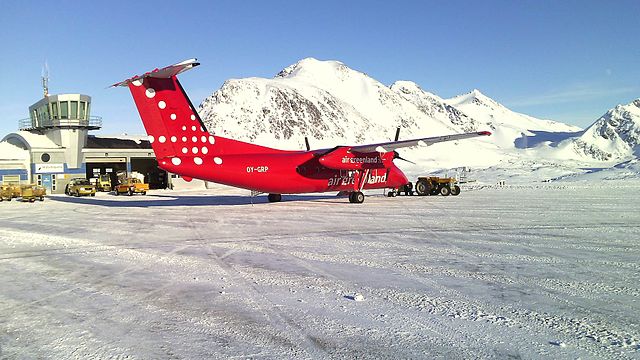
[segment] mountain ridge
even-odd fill
[[[401,139],[486,130],[493,131],[493,136],[488,139],[475,139],[440,144],[427,148],[406,149],[417,162],[416,166],[405,165],[417,173],[455,166],[497,166],[516,163],[520,160],[532,161],[571,162],[578,173],[582,167],[598,164],[608,167],[637,157],[640,119],[640,100],[610,110],[587,129],[547,119],[540,119],[513,111],[476,89],[446,100],[409,80],[402,80],[386,86],[365,73],[352,69],[340,61],[323,61],[312,58],[305,58],[283,69],[270,79],[257,77],[226,80],[222,87],[203,100],[198,110],[206,126],[217,134],[272,147],[295,150],[304,148],[304,136],[309,137],[313,148],[333,147],[338,144],[358,144],[391,140],[397,126],[401,126]]]

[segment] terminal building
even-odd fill
[[[6,135],[0,142],[0,180],[3,184],[14,183],[44,185],[49,193],[64,193],[66,186],[72,178],[94,178],[101,174],[111,174],[112,185],[116,183],[118,174],[137,172],[144,175],[144,179],[152,189],[166,188],[170,179],[167,173],[159,168],[149,141],[145,137],[134,138],[125,136],[109,137],[90,135],[90,131],[99,130],[102,126],[102,117],[91,115],[91,97],[83,94],[69,94],[49,95],[45,84],[44,97],[29,108],[29,117],[19,121],[19,131]]]

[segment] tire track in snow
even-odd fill
[[[314,341],[309,336],[304,330],[295,324],[292,319],[277,306],[266,296],[261,291],[257,284],[225,260],[232,254],[228,251],[222,256],[215,255],[214,247],[210,244],[208,248],[210,251],[209,257],[217,263],[227,274],[234,282],[245,284],[242,288],[251,290],[251,294],[245,297],[245,302],[253,308],[262,312],[269,320],[270,324],[284,333],[291,335],[295,335],[292,343],[297,347],[301,345],[307,356],[317,357],[321,357],[327,353]],[[187,222],[192,232],[196,235],[195,240],[204,243],[208,241],[207,237],[202,234],[193,220],[188,218]],[[232,246],[231,251],[235,252],[239,250],[237,246]],[[259,246],[260,250],[269,252],[269,249]]]
[[[578,319],[522,309],[518,309],[508,305],[503,305],[498,307],[488,304],[482,304],[488,307],[493,307],[495,311],[510,314],[510,318],[517,319],[521,327],[531,326],[532,323],[538,326],[538,332],[542,329],[549,329],[569,336],[568,340],[580,342],[581,346],[589,350],[594,356],[605,357],[616,359],[621,357],[633,356],[633,350],[640,351],[640,336],[631,334],[624,329],[620,329],[616,326],[603,320],[598,320]],[[448,238],[442,239],[459,250],[464,251],[450,242]],[[458,297],[465,298],[465,296],[454,290]],[[475,253],[467,253],[467,256],[476,257]],[[558,301],[571,302],[565,299],[557,298]],[[527,282],[522,284],[531,287],[532,283]],[[622,353],[618,349],[621,349],[632,352]],[[475,224],[469,224],[470,228],[478,227]],[[446,209],[437,209],[444,212]]]

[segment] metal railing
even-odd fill
[[[98,116],[92,116],[88,119],[41,119],[36,123],[30,118],[23,119],[19,120],[19,130],[30,130],[42,128],[55,128],[59,127],[66,128],[87,128],[93,130],[98,129],[102,127],[102,117]]]

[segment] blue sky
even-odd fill
[[[45,60],[50,67],[50,93],[82,93],[92,96],[92,114],[103,116],[103,134],[143,134],[143,129],[127,89],[106,87],[129,76],[197,56],[203,66],[182,76],[181,82],[195,104],[219,88],[226,79],[252,76],[271,77],[283,68],[305,57],[340,61],[388,85],[397,80],[413,80],[425,89],[446,98],[477,89],[514,110],[542,118],[548,118],[586,127],[611,107],[640,97],[640,49],[638,45],[640,1],[348,1],[327,0],[320,2],[286,1],[63,1],[52,2],[28,1],[2,1],[0,18],[0,137],[17,129],[18,120],[28,116],[27,107],[41,98],[40,76]]]

